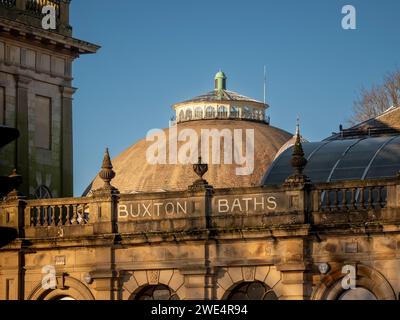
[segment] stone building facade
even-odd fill
[[[15,161],[25,183],[18,187],[16,174],[12,175],[13,188],[0,202],[0,300],[52,300],[69,299],[92,300],[167,299],[277,300],[376,299],[398,300],[400,290],[400,190],[399,163],[400,137],[393,123],[400,113],[399,109],[394,109],[382,116],[317,143],[309,143],[302,139],[298,129],[294,136],[283,130],[271,126],[265,114],[266,104],[226,90],[226,75],[217,73],[215,89],[211,93],[174,105],[177,116],[177,130],[192,129],[197,132],[202,129],[254,130],[254,172],[247,176],[236,176],[233,164],[212,164],[209,159],[192,164],[147,164],[145,155],[148,146],[143,139],[112,160],[106,150],[102,167],[82,198],[65,197],[69,193],[71,180],[62,178],[70,175],[71,139],[71,75],[69,66],[78,53],[94,52],[98,47],[71,38],[66,16],[60,19],[59,34],[26,27],[26,19],[39,22],[23,12],[32,10],[31,1],[0,1],[11,6],[17,21],[0,19],[1,35],[5,55],[0,55],[0,77],[6,92],[6,122],[11,126],[16,123],[21,135],[16,144],[7,146],[0,166],[10,171]],[[42,97],[50,97],[56,114],[53,118],[54,133],[58,138],[51,150],[35,150],[31,132],[35,121],[29,111],[38,105],[45,110],[47,100]],[[48,199],[30,199],[31,189],[37,176],[42,174],[51,152],[54,162],[47,170],[62,174],[52,194],[64,197]],[[68,1],[58,1],[61,18],[66,12]],[[169,134],[173,127],[161,131]],[[23,27],[33,34],[28,36]],[[169,145],[174,140],[168,135]]]
[[[356,299],[398,299],[400,288],[398,248],[400,244],[399,223],[400,180],[398,176],[365,180],[348,180],[326,183],[313,183],[303,172],[304,154],[299,135],[291,153],[294,172],[280,185],[215,189],[205,181],[207,166],[200,164],[193,165],[199,179],[188,165],[187,173],[195,182],[184,191],[122,194],[111,183],[115,174],[107,151],[99,174],[104,184],[88,197],[41,200],[27,200],[14,191],[0,205],[0,230],[15,230],[14,237],[2,245],[0,252],[0,299],[194,299]],[[356,286],[353,290],[343,290],[343,267],[353,268]],[[43,280],[49,270],[53,270],[55,281],[51,289],[43,285]]]
[[[35,198],[71,196],[73,184],[72,115],[72,98],[76,89],[72,87],[72,62],[81,54],[94,53],[99,47],[72,37],[72,29],[69,23],[69,0],[40,1],[36,0],[9,0],[0,2],[0,124],[16,128],[20,131],[20,139],[4,148],[0,155],[0,174],[9,174],[14,168],[25,178],[21,190],[25,194]],[[41,25],[43,16],[41,8],[45,5],[56,6],[56,30],[44,30]]]

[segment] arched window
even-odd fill
[[[230,117],[234,118],[238,118],[239,116],[239,111],[237,107],[233,106],[232,105],[230,112]]]
[[[195,118],[198,119],[202,119],[203,117],[203,109],[201,107],[197,107],[195,110]]]
[[[218,109],[218,118],[227,118],[227,108],[224,106],[219,106]]]
[[[40,185],[35,191],[34,196],[37,199],[48,199],[52,198],[52,195],[49,189],[49,188],[44,185]]]
[[[244,113],[243,117],[247,119],[251,119],[252,115],[251,113],[251,109],[250,108],[246,106],[245,108],[244,106]]]
[[[193,110],[189,109],[187,110],[186,111],[186,120],[191,120],[192,118],[192,114],[193,116],[192,111]]]
[[[255,282],[244,282],[236,286],[230,293],[227,300],[276,300],[278,299],[276,295],[272,289],[265,284],[256,280]]]
[[[182,109],[179,113],[179,119],[178,117],[179,122],[186,120],[185,119],[184,111]]]
[[[214,118],[215,116],[214,108],[212,106],[208,106],[206,109],[206,118]]]
[[[175,292],[171,289],[168,287],[164,285],[149,285],[140,290],[135,296],[134,300],[179,300],[179,298]]]

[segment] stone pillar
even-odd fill
[[[101,247],[96,248],[95,260],[93,264],[94,266],[94,270],[90,272],[91,279],[93,280],[93,286],[96,291],[95,296],[96,300],[116,300],[118,297],[118,273],[114,269],[114,258],[113,239],[108,238],[108,242],[109,242],[107,246]]]
[[[8,252],[8,257],[5,261],[5,265],[2,266],[4,271],[0,277],[0,286],[5,288],[3,297],[0,296],[0,299],[11,300],[24,300],[24,278],[25,274],[24,263],[25,265],[22,241],[16,238],[24,239],[24,227],[25,223],[24,218],[24,213],[26,205],[25,197],[20,195],[17,190],[13,190],[6,198],[5,201],[1,203],[0,212],[0,246],[3,246],[13,241],[14,252]]]
[[[24,265],[22,249],[22,240],[16,240],[13,245],[14,250],[7,253],[7,258],[2,260],[5,262],[2,265],[2,271],[0,275],[0,300],[24,300],[24,276],[25,272],[23,267]]]
[[[286,300],[309,300],[312,292],[311,269],[308,259],[307,251],[307,240],[302,238],[294,239],[280,240],[279,247],[279,252],[281,252],[281,263],[277,265],[277,270],[282,273],[282,295],[279,299]]]
[[[29,194],[29,183],[30,179],[29,174],[29,164],[30,160],[29,147],[29,123],[28,98],[29,84],[32,80],[28,77],[19,75],[16,78],[16,86],[17,90],[16,99],[17,97],[16,106],[16,128],[20,131],[20,136],[16,143],[16,162],[15,166],[17,170],[23,177],[23,182],[19,190],[24,194],[28,196]]]
[[[117,214],[118,198],[118,194],[108,191],[100,189],[93,191],[93,196],[92,201],[90,205],[90,210],[92,221],[94,224],[94,234],[112,234],[117,232]]]
[[[280,298],[280,300],[309,300],[312,293],[312,281],[311,276],[307,269],[306,265],[303,263],[291,263],[287,264],[284,264],[277,267],[277,270],[282,273],[282,278],[283,294]]]
[[[92,201],[90,205],[90,210],[93,226],[93,233],[96,235],[101,235],[101,240],[96,248],[94,265],[93,270],[90,274],[94,282],[94,287],[96,291],[96,299],[101,300],[114,300],[118,298],[118,275],[115,269],[115,235],[117,232],[117,217],[118,191],[110,185],[109,189],[105,187],[94,191]]]
[[[69,197],[73,196],[73,132],[72,105],[72,97],[76,90],[75,88],[65,87],[60,87],[61,95],[61,110],[62,115],[61,126],[61,135],[60,139],[61,149],[61,166],[60,164],[61,172],[61,197]]]
[[[7,197],[5,201],[3,201],[1,206],[0,227],[7,228],[11,232],[12,229],[15,230],[15,237],[24,238],[24,228],[25,222],[24,215],[26,204],[24,197],[18,196],[15,197]]]
[[[69,24],[69,11],[70,1],[68,0],[64,1],[61,1],[60,4],[60,23],[63,25],[68,26]]]
[[[206,266],[193,266],[180,269],[180,273],[184,275],[185,279],[185,300],[210,300],[215,299],[213,291],[214,287],[215,287],[213,269],[211,269]]]
[[[211,260],[214,252],[215,242],[213,239],[205,239],[202,244],[198,244],[203,250],[202,256],[203,264],[197,265],[186,266],[179,271],[185,276],[185,300],[210,300],[215,298],[214,269],[211,265]],[[212,228],[212,199],[214,192],[214,190],[212,186],[208,184],[206,180],[202,179],[202,175],[200,174],[200,179],[196,180],[193,185],[189,186],[188,191],[191,199],[196,199],[195,202],[200,204],[198,208],[196,208],[195,215],[199,217],[199,220],[195,227],[200,230],[208,230]],[[196,165],[200,170],[201,163]]]

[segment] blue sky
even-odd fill
[[[228,89],[262,100],[263,94],[263,65],[267,66],[268,79],[267,100],[271,107],[268,111],[272,125],[293,132],[297,116],[301,118],[302,134],[311,141],[323,139],[342,124],[346,125],[352,113],[352,105],[360,89],[382,81],[384,74],[400,67],[399,15],[400,0],[324,0],[239,1],[235,0],[208,1],[180,0],[163,1],[125,0],[104,1],[94,0],[75,1],[71,3],[71,20],[75,37],[103,46],[97,54],[80,57],[74,64],[74,86],[79,88],[74,99],[74,146],[75,194],[79,196],[99,170],[105,146],[109,148],[113,157],[144,136],[149,129],[167,127],[169,118],[173,115],[171,104],[211,90],[213,86],[213,76],[221,68],[228,76]],[[342,30],[342,6],[352,4],[357,9],[357,30]]]

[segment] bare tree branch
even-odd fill
[[[380,115],[392,106],[396,107],[400,107],[400,69],[388,74],[384,77],[384,83],[381,85],[376,85],[368,90],[364,88],[361,91],[358,97],[354,102],[353,109],[354,114],[349,121],[353,125],[354,125]]]

